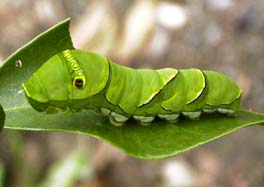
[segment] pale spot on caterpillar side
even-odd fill
[[[216,112],[216,109],[203,109],[203,112],[208,114],[212,114],[212,113]]]
[[[101,108],[101,113],[105,115],[109,115],[111,112],[112,111],[106,108]]]
[[[150,116],[149,117],[143,116],[137,116],[135,115],[132,117],[142,125],[146,126],[150,124],[155,118],[156,117]]]
[[[191,119],[198,119],[200,117],[201,113],[201,111],[197,111],[195,112],[182,112],[183,115],[190,118]]]
[[[164,119],[170,122],[175,123],[179,117],[181,115],[179,114],[174,114],[164,115],[158,114],[158,117],[162,119]]]
[[[229,109],[219,108],[218,107],[217,111],[222,114],[232,114],[236,112],[234,111]]]
[[[129,118],[123,115],[113,112],[111,112],[110,115],[114,118],[116,122],[121,123],[122,123],[126,122]]]
[[[125,124],[124,122],[118,122],[114,119],[116,118],[113,118],[110,114],[109,119],[111,124],[115,126],[121,126]]]

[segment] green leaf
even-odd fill
[[[132,121],[121,127],[116,127],[110,124],[107,117],[103,116],[92,111],[85,111],[75,114],[70,118],[65,118],[64,114],[45,115],[34,111],[27,107],[18,109],[7,111],[7,116],[11,116],[7,120],[6,127],[11,129],[32,130],[64,131],[78,133],[93,136],[105,140],[119,148],[128,154],[139,158],[148,159],[161,158],[178,154],[232,132],[244,127],[260,123],[264,123],[264,115],[243,111],[239,112],[236,118],[220,115],[209,115],[199,120],[181,120],[175,124],[171,124],[157,119],[154,123],[147,127],[139,125]],[[24,115],[26,112],[27,116]]]
[[[157,120],[154,123],[147,127],[139,125],[133,121],[121,127],[112,126],[109,122],[107,117],[103,116],[92,111],[85,111],[73,114],[72,118],[66,118],[63,113],[49,115],[36,112],[30,107],[21,91],[21,83],[25,81],[43,62],[56,53],[72,46],[68,30],[69,20],[66,20],[43,34],[39,37],[31,42],[11,56],[0,69],[0,91],[1,95],[0,100],[6,113],[6,119],[5,128],[11,129],[30,130],[64,131],[89,135],[106,141],[114,145],[130,155],[133,156],[146,159],[161,158],[175,155],[203,144],[244,127],[256,124],[264,123],[264,115],[245,111],[240,111],[236,117],[228,117],[224,115],[211,115],[205,116],[200,120],[191,120],[181,119],[175,124],[171,124],[165,121]],[[23,68],[17,68],[14,64],[17,59],[21,60],[23,64]]]

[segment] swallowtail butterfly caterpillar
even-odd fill
[[[104,57],[94,53],[77,50],[66,50],[53,56],[37,70],[27,82],[23,83],[23,87],[28,100],[32,107],[38,111],[50,113],[54,113],[59,110],[70,111],[79,111],[83,109],[92,109],[99,110],[104,114],[108,115],[112,124],[117,126],[122,125],[130,118],[132,117],[140,123],[144,125],[152,122],[156,116],[174,123],[181,114],[192,119],[199,118],[202,112],[209,113],[216,111],[221,113],[232,114],[239,110],[242,91],[233,80],[222,74],[212,71],[204,71],[197,69],[183,69],[179,70],[170,68],[156,70],[148,69],[134,69],[122,66],[115,63]]]

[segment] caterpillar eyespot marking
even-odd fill
[[[99,54],[77,50],[66,50],[53,56],[46,62],[31,76],[29,80],[23,83],[23,87],[27,98],[32,107],[39,111],[50,113],[54,113],[65,109],[78,112],[84,109],[95,109],[108,116],[112,124],[118,126],[124,125],[130,118],[134,118],[138,122],[143,125],[149,125],[156,117],[171,122],[176,122],[181,115],[191,119],[198,119],[202,113],[219,113],[225,115],[232,115],[240,109],[240,103],[242,91],[233,80],[224,75],[214,71],[194,69],[179,69],[167,68],[158,70],[144,69],[133,69],[119,65],[104,57]]]
[[[70,50],[66,50],[62,52],[63,57],[64,57],[67,62],[69,70],[72,74],[71,76],[73,80],[73,86],[76,88],[80,88],[80,89],[84,88],[86,81],[86,77],[84,75],[83,69],[81,68],[79,63],[77,61],[72,54]]]
[[[81,79],[75,79],[74,82],[75,87],[82,88],[83,88],[83,80]]]

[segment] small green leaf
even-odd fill
[[[35,71],[51,56],[67,48],[73,48],[69,34],[69,20],[66,20],[41,35],[11,56],[0,69],[0,102],[3,106],[6,113],[6,117],[5,128],[11,129],[28,130],[59,131],[65,131],[87,135],[102,139],[114,145],[130,155],[140,158],[147,159],[162,158],[175,155],[188,150],[235,131],[241,128],[256,124],[264,123],[264,115],[245,111],[240,111],[236,117],[228,117],[224,115],[213,115],[203,116],[201,120],[192,120],[180,119],[175,125],[161,120],[157,120],[148,127],[142,126],[133,121],[121,127],[116,127],[110,124],[108,118],[92,111],[85,111],[73,114],[73,116],[68,118],[62,113],[48,115],[34,111],[26,100],[22,91],[21,83],[28,79],[31,74]],[[15,67],[15,60],[21,60],[23,67]]]

